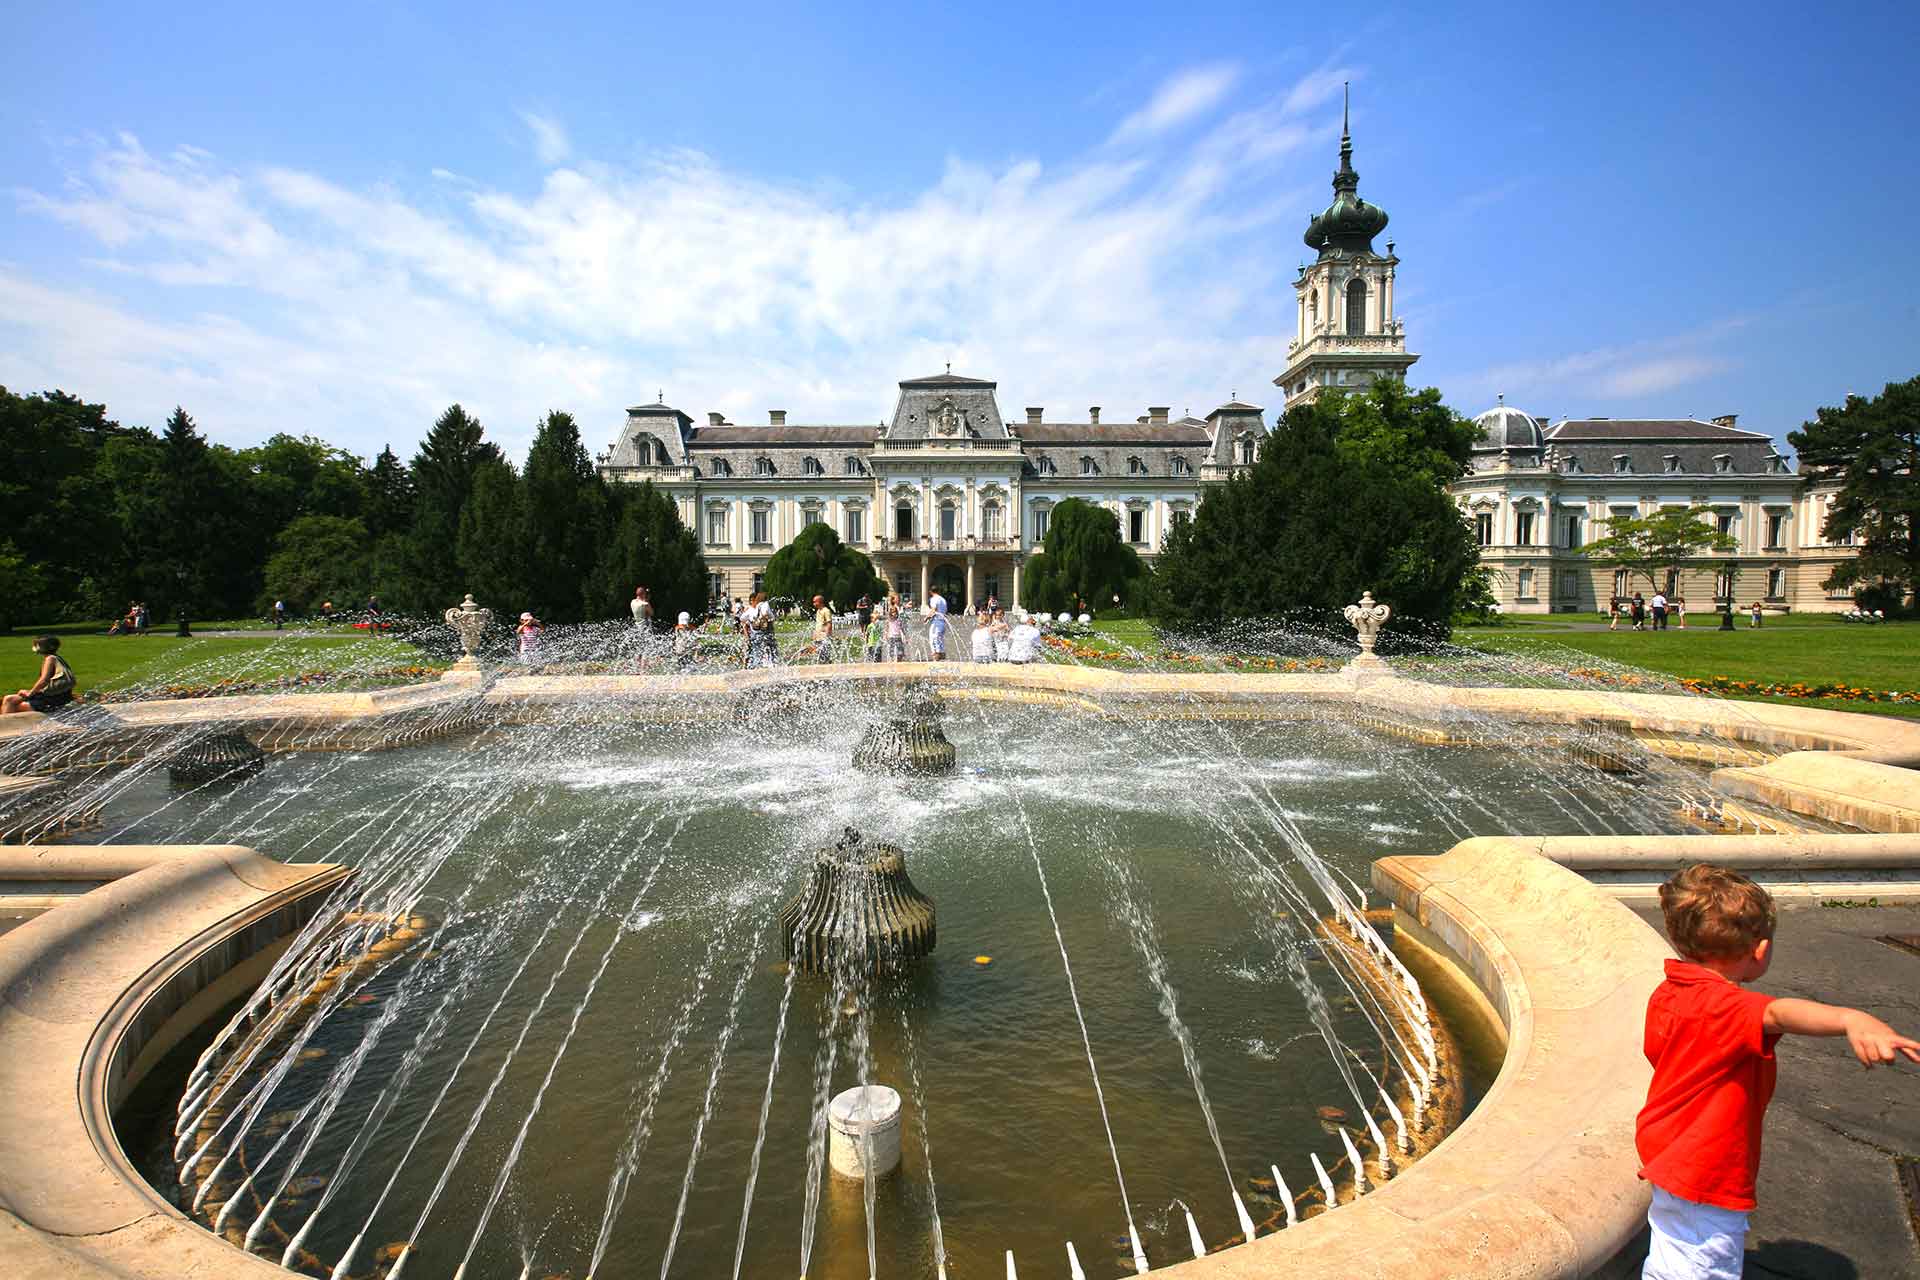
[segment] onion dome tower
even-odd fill
[[[1398,259],[1389,240],[1384,257],[1374,249],[1373,240],[1387,228],[1389,217],[1385,210],[1358,195],[1359,175],[1353,166],[1349,111],[1344,107],[1339,166],[1332,178],[1334,198],[1326,209],[1310,218],[1303,242],[1318,255],[1312,264],[1302,266],[1294,284],[1297,297],[1297,337],[1289,346],[1287,370],[1274,380],[1283,389],[1285,408],[1314,400],[1325,387],[1360,389],[1383,377],[1402,378],[1418,357],[1406,351],[1403,326],[1393,313],[1393,287]]]

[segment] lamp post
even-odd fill
[[[184,597],[187,575],[185,567],[176,567],[175,574],[177,586],[176,596],[177,620],[176,638],[192,638],[187,610]]]

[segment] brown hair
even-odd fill
[[[1678,952],[1689,960],[1727,959],[1749,954],[1761,940],[1772,938],[1777,920],[1772,896],[1746,876],[1732,869],[1700,862],[1677,873],[1661,885],[1658,893],[1667,933]]]

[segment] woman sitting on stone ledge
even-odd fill
[[[47,635],[32,641],[33,651],[43,657],[40,676],[32,686],[0,699],[0,714],[12,714],[30,711],[48,713],[56,711],[72,702],[76,683],[75,675],[66,660],[58,655],[59,637]]]

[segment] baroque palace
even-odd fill
[[[757,591],[769,557],[812,523],[829,522],[904,597],[923,600],[935,589],[957,603],[996,595],[1018,607],[1022,564],[1040,549],[1053,505],[1077,497],[1113,511],[1123,538],[1150,562],[1174,524],[1191,517],[1207,487],[1252,464],[1266,430],[1262,408],[1231,397],[1200,420],[1154,406],[1131,420],[1103,421],[1096,406],[1081,420],[1049,420],[1043,407],[1027,407],[1019,420],[1003,417],[994,381],[945,373],[900,381],[891,417],[877,425],[789,423],[777,408],[764,425],[734,424],[715,411],[703,423],[661,402],[632,408],[598,470],[607,480],[649,481],[672,498],[701,541],[716,599]],[[1471,473],[1449,488],[1477,535],[1502,608],[1520,612],[1591,611],[1649,584],[1587,561],[1580,548],[1606,533],[1609,520],[1674,505],[1702,505],[1739,546],[1661,584],[1701,611],[1726,599],[1784,609],[1845,609],[1852,597],[1820,586],[1846,548],[1819,538],[1833,491],[1799,475],[1765,435],[1736,428],[1735,417],[1616,420],[1594,417],[1550,423],[1502,403],[1482,414]],[[1403,378],[1415,360],[1394,310],[1395,245],[1374,249],[1389,215],[1358,196],[1350,132],[1344,125],[1331,205],[1310,221],[1304,240],[1318,255],[1296,278],[1296,334],[1277,384],[1286,407],[1312,400],[1326,387],[1359,388],[1383,377]]]

